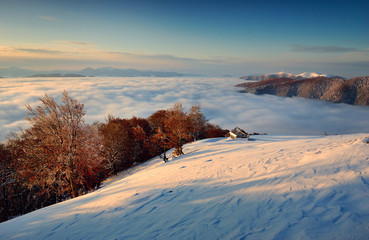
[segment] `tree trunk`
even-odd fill
[[[113,175],[116,176],[118,172],[116,164],[116,161],[114,161],[113,164]]]
[[[77,186],[74,179],[74,176],[71,176],[70,178],[71,194],[72,198],[77,197],[78,195],[78,191]]]
[[[179,155],[184,155],[183,149],[182,145],[178,147],[178,151],[177,151]]]
[[[4,186],[2,186],[3,197],[5,205],[4,208],[3,217],[2,215],[0,220],[5,221],[9,219],[9,202],[6,191],[6,187]]]
[[[164,147],[163,157],[160,153],[159,155],[161,159],[165,162],[169,162],[167,161],[169,160],[166,155],[166,150]]]
[[[72,198],[76,197],[78,196],[78,192],[77,185],[75,181],[75,167],[73,161],[73,157],[70,153],[69,155],[69,167],[70,173],[69,182],[70,180],[71,194]]]

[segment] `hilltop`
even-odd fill
[[[118,177],[107,182],[98,190],[89,194],[32,212],[0,224],[0,239],[155,239],[366,239],[369,234],[369,207],[367,203],[369,196],[369,143],[368,133],[347,135],[317,137],[253,136],[252,141],[241,139],[234,140],[223,138],[208,139],[185,145],[184,149],[185,155],[165,163],[157,157],[124,173]]]
[[[243,88],[242,92],[257,94],[268,94],[287,97],[299,97],[329,101],[338,103],[342,103],[362,105],[369,105],[369,76],[365,76],[363,77],[357,77],[346,80],[335,77],[317,77],[298,80],[290,78],[278,78],[268,79],[257,82],[249,82],[236,85],[238,87]]]
[[[248,81],[259,81],[277,78],[288,78],[297,80],[309,78],[320,77],[328,77],[343,78],[339,76],[335,76],[328,74],[323,74],[311,72],[306,72],[298,74],[294,74],[283,72],[279,72],[277,73],[267,74],[257,75],[253,75],[241,77],[241,79]]]

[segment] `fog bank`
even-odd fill
[[[213,123],[229,129],[238,126],[249,132],[258,132],[281,135],[308,135],[335,134],[365,132],[369,132],[369,107],[340,104],[297,98],[286,98],[268,95],[257,96],[238,92],[234,85],[243,81],[235,78],[195,78],[191,77],[169,78],[159,78],[87,77],[85,78],[8,78],[0,79],[0,141],[4,141],[11,131],[17,131],[19,127],[27,128],[27,122],[23,119],[27,115],[26,104],[33,106],[40,104],[38,98],[47,94],[54,97],[59,98],[63,90],[67,90],[71,96],[83,103],[87,112],[85,118],[87,122],[104,121],[108,114],[123,118],[129,118],[133,116],[146,117],[157,110],[170,108],[175,102],[180,101],[188,110],[191,105],[200,105],[206,117]]]

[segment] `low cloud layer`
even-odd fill
[[[58,20],[54,17],[50,16],[39,16],[39,20],[40,19],[48,21],[55,21]]]
[[[191,105],[201,105],[203,112],[211,122],[229,129],[238,126],[249,132],[259,132],[271,134],[304,135],[320,135],[324,133],[333,134],[365,132],[369,132],[369,107],[338,104],[298,98],[285,98],[268,95],[260,96],[249,94],[239,93],[234,85],[243,80],[232,78],[96,78],[65,78],[43,79],[30,78],[0,79],[0,141],[4,141],[11,131],[17,131],[19,126],[24,128],[28,126],[24,118],[27,114],[26,103],[35,106],[39,104],[38,98],[47,94],[54,97],[59,98],[63,90],[67,90],[71,96],[83,103],[87,112],[85,118],[87,122],[99,121],[103,122],[109,113],[117,117],[128,118],[133,116],[147,117],[156,110],[170,108],[176,101],[181,101],[188,110]]]
[[[292,47],[291,51],[296,52],[302,52],[321,53],[342,53],[346,52],[359,51],[355,48],[348,47],[332,46],[308,46],[296,45],[292,45]]]

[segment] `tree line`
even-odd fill
[[[6,143],[0,144],[0,222],[8,219],[88,192],[98,188],[103,180],[135,165],[146,161],[156,156],[160,156],[164,162],[168,161],[166,151],[172,148],[174,157],[184,154],[183,149],[183,144],[196,140],[215,137],[222,137],[228,132],[217,125],[209,123],[202,112],[200,106],[192,106],[187,113],[181,103],[175,103],[173,107],[165,110],[158,110],[147,118],[133,117],[129,119],[123,119],[109,114],[104,122],[95,122],[88,125],[84,120],[85,111],[83,104],[72,98],[64,91],[59,102],[46,94],[40,100],[41,104],[33,108],[27,104],[28,114],[26,120],[30,123],[30,127],[17,133],[13,133]]]

